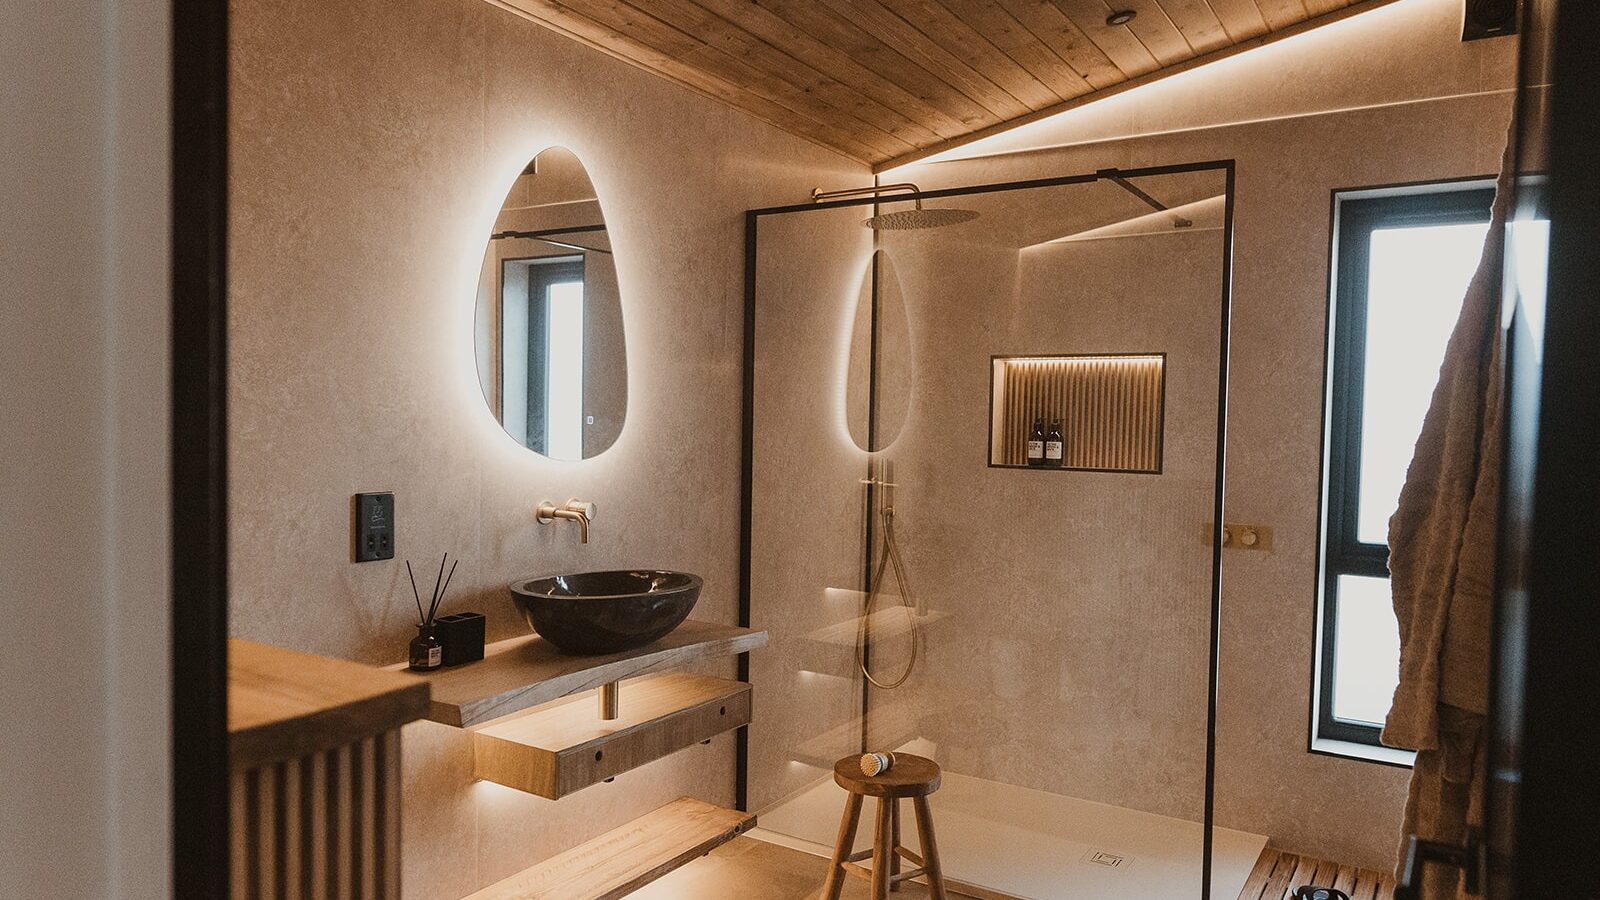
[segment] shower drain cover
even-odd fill
[[[1101,850],[1090,850],[1081,858],[1084,862],[1112,869],[1126,869],[1130,861],[1124,856]]]

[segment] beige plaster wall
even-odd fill
[[[1204,230],[1026,248],[962,245],[955,229],[889,240],[908,300],[916,374],[907,426],[883,455],[895,461],[896,529],[916,599],[930,611],[923,663],[905,689],[873,693],[873,708],[916,710],[916,736],[932,741],[949,771],[1195,820],[1203,810],[1210,550],[1199,538],[1213,501],[1221,232]],[[1147,352],[1167,352],[1164,468],[1160,475],[1027,471],[987,467],[990,356]],[[889,638],[874,656],[891,673],[903,658],[904,639]],[[890,712],[875,744],[902,741]],[[1078,186],[1075,199],[1080,207],[1096,205],[1096,186]],[[1022,209],[1043,198],[1012,194],[1009,204]]]
[[[970,151],[984,157],[925,165],[888,174],[930,187],[1232,157],[1238,164],[1228,452],[1228,519],[1272,526],[1275,544],[1271,552],[1229,552],[1225,558],[1217,790],[1218,824],[1268,834],[1275,846],[1375,868],[1388,868],[1394,861],[1408,770],[1307,753],[1313,644],[1331,190],[1341,188],[1450,178],[1496,172],[1509,120],[1515,41],[1458,42],[1459,5],[1445,0],[1403,0],[1391,8],[1177,79]],[[1142,679],[1144,663],[1128,668],[1128,679]]]
[[[750,731],[750,808],[759,811],[829,773],[836,758],[860,750],[860,684],[852,651],[861,574],[866,456],[850,438],[847,420],[847,357],[857,297],[871,253],[870,233],[859,226],[860,211],[847,209],[761,219],[758,237],[752,544],[752,624],[771,633],[769,648],[752,657],[752,680],[763,692]]]
[[[445,612],[476,608],[490,615],[490,639],[521,633],[503,585],[522,574],[615,566],[666,566],[698,572],[707,580],[697,617],[735,621],[738,553],[743,210],[803,198],[815,184],[861,183],[864,168],[578,45],[479,0],[360,0],[348,3],[266,0],[233,6],[233,177],[230,400],[233,631],[253,639],[374,663],[401,660],[414,618],[403,564],[350,562],[350,494],[368,489],[397,492],[399,554],[425,563],[447,549],[462,559]],[[629,420],[615,446],[582,464],[551,462],[523,450],[501,430],[481,396],[473,348],[473,308],[485,240],[509,184],[538,149],[567,146],[583,159],[603,203],[616,258],[628,346]],[[556,803],[471,780],[471,745],[454,729],[423,723],[406,729],[404,884],[407,898],[448,900],[467,893],[683,794],[731,803],[733,743],[731,734]],[[574,495],[599,503],[591,545],[579,546],[575,528],[536,526],[533,505]]]

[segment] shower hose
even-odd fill
[[[884,551],[871,581],[858,627],[856,654],[858,666],[864,677],[873,685],[883,689],[894,689],[904,684],[913,672],[921,652],[922,638],[920,625],[895,537],[893,507],[887,505],[882,511],[884,522]],[[891,565],[901,592],[900,602],[907,615],[911,640],[911,652],[904,669],[896,679],[881,682],[868,668],[865,651],[869,638],[869,624],[886,575]]]

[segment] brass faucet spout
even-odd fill
[[[586,545],[589,541],[589,526],[596,509],[593,503],[572,499],[563,507],[558,507],[547,501],[540,504],[536,509],[537,521],[542,524],[549,524],[560,518],[577,522],[580,528],[580,542]]]
[[[587,516],[581,511],[562,509],[554,512],[554,517],[572,520],[578,523],[580,528],[580,543],[587,544],[589,540],[589,521]]]

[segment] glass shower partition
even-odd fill
[[[760,703],[741,750],[741,803],[758,814],[758,836],[825,856],[833,849],[846,794],[830,777],[836,760],[879,749],[927,756],[943,768],[943,786],[930,798],[949,884],[1039,900],[1236,897],[1265,839],[1211,826],[1221,485],[1232,218],[1232,162],[1095,173],[751,211],[747,226],[745,623],[770,632],[769,647],[747,660]],[[856,834],[857,850],[872,844],[867,825]]]

